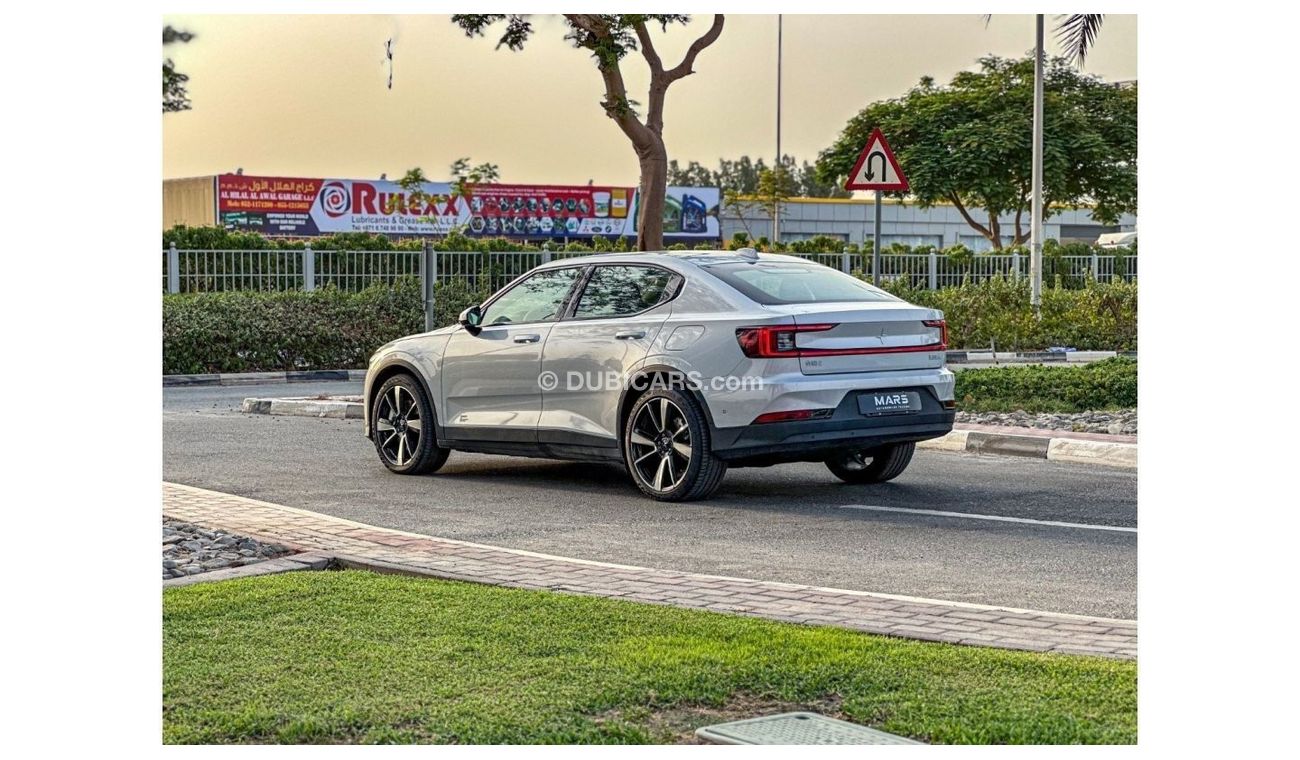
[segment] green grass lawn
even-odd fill
[[[1130,743],[1136,741],[1136,668],[1135,663],[908,641],[846,631],[597,598],[349,571],[290,573],[164,590],[164,741],[172,743],[281,742],[632,743],[681,741],[698,725],[792,709],[806,708],[933,743]]]

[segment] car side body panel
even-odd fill
[[[937,438],[952,429],[955,376],[944,366],[942,350],[906,355],[886,353],[855,361],[827,362],[823,368],[794,357],[750,358],[737,341],[738,328],[796,325],[808,315],[834,315],[836,309],[820,305],[764,307],[710,274],[698,263],[723,254],[674,253],[628,253],[564,259],[532,271],[579,265],[640,264],[669,269],[685,278],[674,298],[636,315],[594,319],[560,318],[551,322],[484,327],[478,336],[457,325],[391,342],[373,356],[365,385],[367,436],[374,379],[393,366],[411,367],[428,388],[439,418],[438,443],[453,449],[556,458],[614,460],[620,458],[621,416],[634,389],[608,385],[609,378],[671,372],[686,381],[709,421],[713,451],[735,467],[822,458],[835,449]],[[909,415],[870,417],[860,414],[856,399],[865,392],[914,390],[922,400],[921,409]],[[942,319],[942,313],[891,300],[841,312],[856,316],[872,310],[909,319]],[[868,338],[885,342],[894,339],[891,330],[872,326],[870,335],[800,334],[812,347]],[[824,419],[754,424],[761,414],[819,409]],[[541,372],[555,373],[556,389],[547,392],[538,382]],[[515,343],[515,338],[534,335],[536,342]],[[794,259],[763,254],[763,259]]]

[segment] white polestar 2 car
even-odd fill
[[[673,502],[705,498],[717,491],[728,468],[814,461],[848,484],[880,483],[898,477],[910,463],[916,442],[948,434],[954,419],[954,375],[945,367],[946,325],[941,312],[907,303],[852,276],[800,258],[747,251],[608,254],[556,260],[537,267],[460,316],[459,324],[397,340],[380,348],[370,360],[364,390],[366,430],[384,466],[398,474],[436,472],[454,451],[623,463],[636,486],[650,498]]]

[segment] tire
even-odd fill
[[[371,414],[371,436],[382,463],[392,472],[405,475],[415,475],[434,472],[446,462],[450,452],[436,445],[435,412],[420,383],[408,374],[398,374],[388,379],[374,396],[374,404]]]
[[[915,449],[915,442],[910,442],[883,446],[872,449],[839,452],[826,460],[826,465],[831,472],[844,482],[852,484],[863,484],[887,482],[901,475],[912,459]]]
[[[677,502],[708,498],[719,488],[726,473],[726,463],[711,452],[708,423],[703,412],[693,397],[677,389],[657,388],[646,393],[637,400],[628,416],[623,433],[624,458],[630,476],[641,492],[658,501]]]

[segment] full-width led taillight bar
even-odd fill
[[[837,324],[784,325],[738,328],[736,332],[738,342],[744,354],[751,358],[788,358],[899,353],[945,350],[947,346],[947,329],[945,320],[924,320],[924,326],[939,328],[940,336],[938,342],[915,346],[867,347],[824,349],[800,348],[796,346],[796,334],[802,332],[820,332],[836,328]]]

